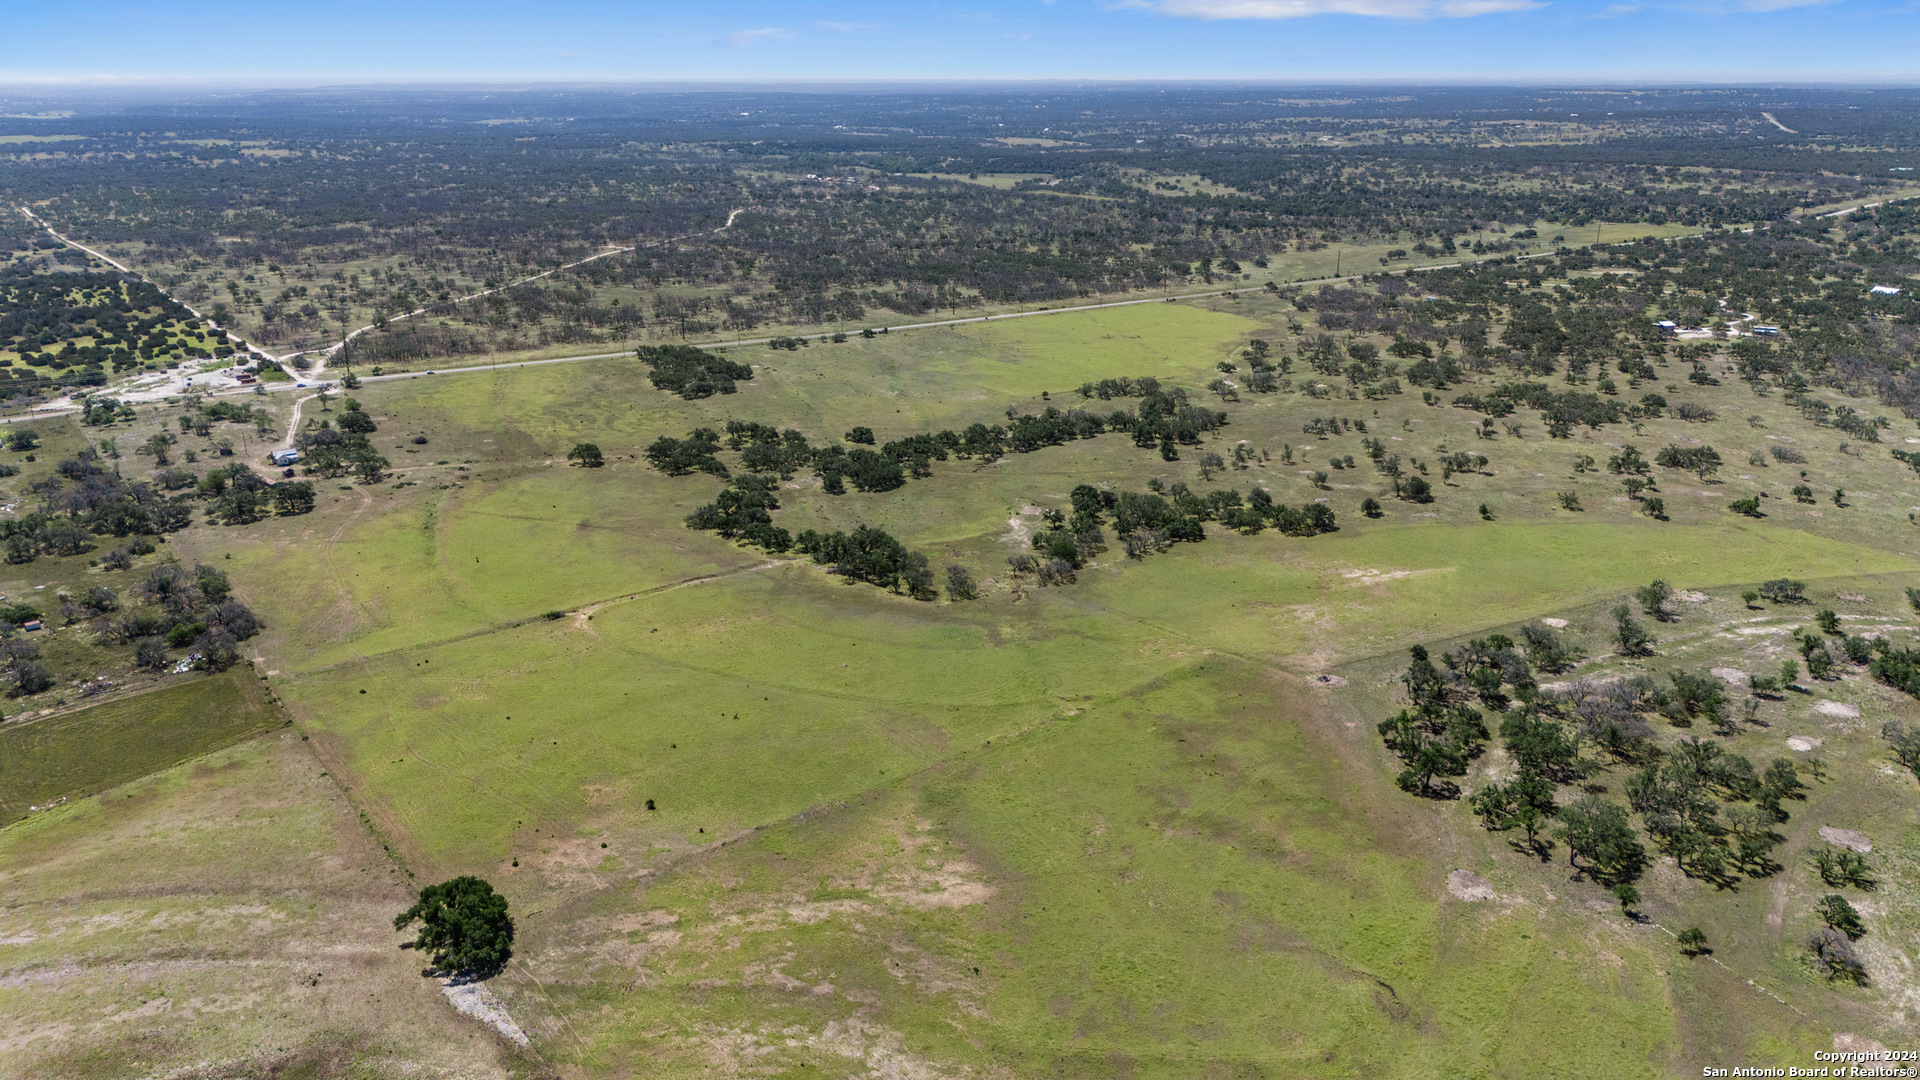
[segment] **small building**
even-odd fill
[[[300,453],[293,449],[282,449],[270,452],[269,457],[272,464],[277,467],[285,467],[293,465],[300,460]]]
[[[36,619],[22,624],[22,629],[26,631],[37,631],[43,629],[43,621]]]
[[[1777,336],[1782,332],[1778,326],[1766,325],[1757,325],[1752,328],[1752,333],[1757,336]]]
[[[1679,329],[1677,324],[1671,320],[1661,320],[1654,323],[1656,328],[1666,333],[1676,333]]]
[[[1876,295],[1893,296],[1900,295],[1902,291],[1900,288],[1883,285],[1876,285],[1871,287],[1869,291],[1871,295]]]

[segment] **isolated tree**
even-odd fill
[[[1920,778],[1920,732],[1910,728],[1895,719],[1883,723],[1882,733],[1897,761],[1916,776]]]
[[[947,567],[947,590],[949,599],[956,602],[977,599],[979,594],[977,585],[969,571],[961,565],[955,564]]]
[[[1697,926],[1681,931],[1678,935],[1678,942],[1683,953],[1691,957],[1696,957],[1709,952],[1706,935]]]
[[[1657,640],[1647,633],[1641,623],[1633,617],[1632,610],[1627,604],[1621,603],[1611,611],[1617,625],[1615,636],[1621,655],[1631,657],[1650,655]]]
[[[927,557],[924,553],[915,552],[907,556],[901,572],[901,579],[908,594],[913,598],[919,600],[932,600],[937,598],[934,573]]]
[[[604,459],[601,449],[594,443],[579,443],[566,455],[569,461],[586,468],[598,468],[604,465]]]
[[[1857,910],[1840,894],[1827,894],[1820,902],[1816,909],[1816,913],[1828,927],[1844,934],[1850,940],[1857,940],[1867,932]]]
[[[1868,980],[1865,968],[1848,938],[1842,933],[1831,928],[1823,928],[1808,938],[1808,945],[1816,964],[1831,980],[1842,980],[1864,985]]]
[[[1657,579],[1648,585],[1635,590],[1635,595],[1643,612],[1658,621],[1668,621],[1672,615],[1667,605],[1674,595],[1674,591],[1666,581]]]
[[[496,893],[489,883],[474,876],[462,876],[421,889],[417,902],[394,919],[394,930],[404,930],[417,921],[421,925],[413,943],[416,949],[430,951],[432,964],[441,970],[476,978],[486,978],[501,971],[511,957],[515,930],[506,898]]]

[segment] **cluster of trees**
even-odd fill
[[[373,447],[369,436],[377,430],[377,424],[355,399],[346,398],[336,423],[322,417],[314,427],[296,434],[294,447],[301,451],[304,469],[308,474],[331,478],[353,473],[364,483],[378,483],[384,476],[390,462]]]
[[[1679,729],[1704,720],[1725,736],[1736,730],[1724,682],[1710,673],[1679,670],[1600,682],[1580,678],[1558,693],[1543,692],[1531,673],[1565,671],[1581,654],[1538,622],[1523,629],[1519,643],[1499,633],[1467,642],[1436,665],[1425,647],[1415,646],[1402,679],[1410,706],[1377,725],[1384,742],[1404,763],[1397,782],[1404,790],[1427,797],[1454,798],[1461,794],[1456,782],[1497,734],[1516,768],[1511,780],[1481,782],[1468,801],[1488,830],[1519,833],[1513,846],[1545,861],[1556,841],[1567,844],[1570,866],[1611,888],[1625,907],[1640,900],[1633,883],[1647,862],[1649,844],[1688,876],[1727,888],[1742,876],[1768,877],[1784,869],[1773,855],[1785,839],[1777,830],[1806,791],[1794,760],[1777,756],[1762,769],[1713,738],[1686,735],[1670,746],[1655,744],[1644,717],[1659,715]],[[1828,893],[1813,910],[1821,926],[1805,940],[1813,964],[1831,979],[1864,983],[1868,974],[1853,944],[1868,931],[1858,912],[1840,893]],[[1859,639],[1857,663],[1876,653],[1873,671],[1890,684],[1920,694],[1920,652]],[[1829,888],[1875,888],[1868,860],[1855,852],[1829,848],[1812,853],[1811,867]],[[1559,792],[1602,766],[1589,749],[1632,769],[1623,787],[1625,807],[1590,792],[1565,800]],[[1895,759],[1920,777],[1920,733],[1896,721],[1882,727]],[[1634,594],[1639,610],[1658,621],[1674,620],[1672,588],[1657,580]],[[1804,584],[1778,578],[1742,595],[1747,602],[1804,603]],[[1804,657],[1822,635],[1850,643],[1835,612],[1822,609],[1814,618],[1820,632],[1799,634]],[[1755,697],[1776,696],[1795,681],[1799,669],[1789,659],[1779,674],[1751,677]],[[1705,936],[1692,929],[1680,936],[1690,956],[1707,952]],[[1633,607],[1621,605],[1615,620],[1628,621]],[[1487,710],[1501,719],[1492,732]]]
[[[696,428],[684,439],[662,436],[649,445],[643,452],[650,464],[669,476],[680,476],[700,471],[724,478],[730,475],[726,466],[716,455],[721,448],[719,435],[712,428]]]
[[[717,394],[731,394],[737,391],[736,382],[752,380],[752,366],[731,361],[722,356],[691,345],[666,345],[662,346],[641,346],[637,351],[637,357],[651,369],[650,380],[655,387],[690,400],[702,399]]]
[[[1177,444],[1194,444],[1227,422],[1226,413],[1189,405],[1184,390],[1160,388],[1152,379],[1147,382],[1136,412],[1117,411],[1105,418],[1083,410],[1048,406],[1038,413],[1022,414],[1009,410],[1008,425],[976,423],[959,433],[951,430],[908,436],[869,450],[875,440],[871,428],[857,427],[846,435],[851,447],[835,444],[813,447],[802,432],[748,421],[729,421],[724,448],[741,453],[741,464],[750,471],[788,478],[809,465],[830,494],[843,494],[848,483],[861,492],[885,492],[902,486],[908,478],[930,477],[933,463],[955,458],[991,461],[1010,453],[1027,453],[1116,430],[1130,432],[1138,446],[1160,447],[1163,457],[1178,458]],[[716,455],[723,446],[719,431],[700,427],[683,439],[662,436],[644,450],[647,461],[670,476],[702,471],[726,478],[730,471]]]
[[[151,483],[127,480],[116,471],[108,471],[98,453],[86,447],[72,458],[57,463],[53,475],[30,484],[27,500],[33,508],[23,514],[0,521],[0,549],[9,563],[28,563],[42,555],[65,557],[82,554],[95,548],[97,538],[164,534],[186,527],[191,521],[191,496],[166,496]]]
[[[794,545],[789,531],[774,525],[770,512],[780,508],[776,492],[777,482],[765,476],[750,473],[733,477],[714,502],[701,507],[685,519],[687,526],[696,530],[713,531],[724,537],[760,547],[775,554],[784,552]]]
[[[1894,647],[1889,645],[1877,651],[1878,655],[1872,659],[1869,670],[1873,676],[1882,682],[1920,699],[1920,651],[1910,647]],[[1883,643],[1886,639],[1880,638],[1875,643]]]
[[[1083,398],[1138,397],[1137,408],[1103,417],[1086,411],[1049,406],[1032,415],[1008,410],[1009,426],[975,423],[964,430],[917,434],[879,445],[871,427],[857,426],[845,433],[845,444],[813,445],[802,432],[750,421],[728,421],[724,437],[713,428],[696,428],[684,438],[659,437],[643,451],[650,464],[670,476],[702,471],[727,479],[734,475],[718,455],[724,449],[738,454],[746,473],[686,519],[689,527],[713,532],[778,553],[794,547],[807,554],[831,553],[825,561],[839,564],[842,549],[823,540],[807,546],[773,523],[772,512],[779,508],[771,477],[786,479],[810,467],[828,494],[891,491],[913,478],[930,477],[933,463],[951,458],[993,460],[1009,452],[1024,453],[1113,430],[1129,432],[1140,447],[1159,446],[1164,458],[1178,458],[1175,442],[1193,442],[1226,422],[1226,413],[1190,405],[1184,391],[1146,378],[1109,380],[1082,388]],[[1334,510],[1316,501],[1295,508],[1274,502],[1268,491],[1215,490],[1201,497],[1179,482],[1166,490],[1153,480],[1149,492],[1103,493],[1085,484],[1076,489],[1072,530],[1063,511],[1048,511],[1049,526],[1034,539],[1041,556],[1016,556],[1015,573],[1040,572],[1044,581],[1070,580],[1071,573],[1105,545],[1099,524],[1110,511],[1130,557],[1138,558],[1176,542],[1204,540],[1203,521],[1216,521],[1250,536],[1271,527],[1289,536],[1309,537],[1337,529]],[[857,554],[849,562],[857,579],[896,582],[889,573],[868,574],[869,557]],[[1202,458],[1203,472],[1226,467],[1218,454]],[[1423,481],[1412,478],[1413,498],[1431,498]],[[1346,428],[1365,431],[1365,421],[1347,420]]]
[[[1630,805],[1641,817],[1647,836],[1688,875],[1722,885],[1733,883],[1735,868],[1753,877],[1770,876],[1781,868],[1770,854],[1785,839],[1773,829],[1788,818],[1783,801],[1804,798],[1794,762],[1777,757],[1759,774],[1746,758],[1730,752],[1712,739],[1685,737],[1657,761],[1647,761],[1629,777],[1624,788]]]
[[[255,613],[230,595],[230,584],[224,572],[201,564],[189,570],[173,562],[158,563],[122,597],[105,583],[60,594],[60,613],[69,625],[87,625],[101,642],[130,647],[135,668],[161,674],[176,667],[175,652],[184,650],[193,669],[220,672],[241,661],[239,644],[265,628]],[[20,627],[42,618],[42,612],[28,603],[0,604],[0,682],[10,697],[30,696],[52,688],[55,674],[43,660],[37,643],[19,633]],[[101,560],[110,570],[124,570],[131,566],[132,552],[122,549]],[[139,553],[152,553],[152,544],[136,544]]]
[[[1498,633],[1470,641],[1435,665],[1425,647],[1414,646],[1404,682],[1410,706],[1378,725],[1383,741],[1404,763],[1397,783],[1405,790],[1428,797],[1458,798],[1460,778],[1494,735],[1483,709],[1500,716],[1497,734],[1517,768],[1513,780],[1480,785],[1469,800],[1487,828],[1522,831],[1522,848],[1545,859],[1553,836],[1568,845],[1570,862],[1604,883],[1623,886],[1637,876],[1647,857],[1626,809],[1589,794],[1563,804],[1558,790],[1588,776],[1598,765],[1585,754],[1590,746],[1612,760],[1637,766],[1625,787],[1629,806],[1654,844],[1691,876],[1729,884],[1734,870],[1763,877],[1781,869],[1769,854],[1783,841],[1773,828],[1787,819],[1784,803],[1801,798],[1802,785],[1792,760],[1776,758],[1762,772],[1712,739],[1684,738],[1670,751],[1656,745],[1642,716],[1660,714],[1682,728],[1703,717],[1727,734],[1726,700],[1719,680],[1705,673],[1669,672],[1665,685],[1649,676],[1603,683],[1580,680],[1561,693],[1542,693],[1532,671],[1566,669],[1578,655],[1549,628],[1535,624],[1524,629],[1521,643]]]
[[[318,499],[312,482],[285,480],[270,484],[246,464],[237,462],[210,471],[199,481],[196,494],[210,502],[206,511],[208,519],[228,525],[250,524],[271,515],[291,516],[312,512]]]
[[[1076,390],[1083,399],[1097,398],[1103,401],[1120,398],[1143,397],[1160,391],[1160,382],[1152,377],[1119,377],[1084,383]]]
[[[265,627],[249,608],[231,595],[231,587],[225,572],[200,564],[189,570],[173,562],[158,563],[130,592],[136,603],[101,627],[105,640],[133,645],[135,666],[160,673],[175,664],[170,650],[187,650],[198,670],[223,671],[242,659],[238,646]]]
[[[0,268],[0,348],[16,351],[31,370],[7,370],[7,382],[0,382],[0,393],[19,394],[54,385],[88,386],[105,383],[107,369],[118,371],[204,351],[227,357],[235,349],[204,329],[191,312],[150,283],[109,272],[79,271],[36,273],[30,266]]]
[[[43,555],[63,557],[83,554],[98,547],[98,538],[158,536],[189,526],[195,499],[207,502],[207,519],[231,525],[253,523],[271,514],[294,515],[310,512],[318,500],[311,482],[268,483],[244,463],[234,462],[211,470],[202,478],[183,468],[161,469],[152,482],[127,479],[94,449],[89,446],[56,464],[52,475],[28,485],[27,500],[33,509],[0,522],[0,554],[10,563],[28,563]],[[167,435],[161,434],[144,450],[155,455],[157,464],[166,465]],[[11,445],[25,449],[38,444],[30,429],[15,429]]]
[[[895,591],[902,591],[918,600],[931,600],[937,597],[934,574],[924,553],[910,552],[896,539],[881,529],[860,524],[851,534],[839,531],[824,534],[813,530],[805,530],[794,540],[794,548],[820,564],[830,566],[833,573]]]

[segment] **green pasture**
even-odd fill
[[[0,971],[0,1007],[11,1021],[0,1076],[10,1080],[114,1080],[131,1075],[292,1076],[394,1076],[425,1067],[435,1074],[510,1076],[527,1072],[453,1012],[391,930],[391,917],[413,893],[297,733],[284,727],[0,828]]]
[[[961,750],[935,769],[764,830],[626,890],[587,893],[529,940],[548,996],[515,999],[535,1015],[570,1015],[575,1031],[554,1052],[587,1071],[694,1077],[725,1062],[682,1034],[693,1015],[728,1043],[761,1044],[780,1068],[856,1076],[862,1047],[820,1038],[834,1026],[895,1038],[906,1060],[1067,1076],[1186,1076],[1223,1068],[1268,1075],[1666,1076],[1678,1031],[1662,977],[1666,951],[1644,936],[1547,905],[1536,888],[1514,905],[1463,905],[1445,896],[1445,866],[1428,857],[1436,832],[1379,779],[1359,780],[1317,764],[1349,753],[1343,725],[1253,664],[1214,659],[1120,694],[1107,694],[1022,736]],[[593,980],[559,983],[562,948],[609,959],[585,964]],[[621,954],[643,956],[644,994],[621,993]],[[755,1039],[767,1015],[781,1016],[783,1039]],[[1553,1040],[1537,1037],[1572,1014],[1584,1021]],[[673,930],[618,934],[620,911],[629,924]]]
[[[1715,409],[1712,423],[1657,419],[1550,439],[1530,411],[1519,436],[1476,437],[1478,415],[1404,394],[1377,402],[1297,392],[1218,402],[1229,425],[1173,462],[1114,433],[989,463],[949,461],[894,492],[828,497],[803,475],[782,486],[779,522],[793,531],[873,525],[988,582],[977,603],[914,602],[682,526],[722,485],[714,476],[663,477],[637,456],[652,439],[739,419],[802,429],[817,445],[864,424],[881,439],[1005,418],[1007,406],[1125,408],[1072,393],[1084,381],[1145,374],[1198,391],[1251,336],[1286,342],[1292,306],[1265,297],[1131,307],[885,335],[795,350],[731,349],[757,372],[737,393],[689,403],[652,389],[637,361],[611,360],[373,384],[358,392],[397,471],[387,484],[323,483],[314,515],[177,536],[183,559],[220,560],[270,627],[256,645],[304,734],[406,866],[424,878],[479,872],[526,914],[522,961],[495,984],[550,1059],[592,1073],[703,1076],[760,1060],[776,1075],[853,1075],[872,1052],[915,1067],[1071,1075],[1678,1075],[1716,1052],[1808,1054],[1842,1024],[1892,1038],[1861,995],[1834,994],[1794,967],[1800,923],[1784,923],[1771,945],[1726,948],[1727,972],[1681,961],[1659,930],[1627,924],[1596,887],[1515,855],[1464,810],[1403,795],[1374,731],[1407,647],[1559,613],[1601,653],[1605,608],[1653,576],[1716,596],[1773,576],[1870,589],[1884,606],[1914,569],[1911,472],[1878,446],[1856,447],[1746,386],[1646,386]],[[1109,549],[1066,587],[1009,589],[1004,560],[1078,482],[1139,491],[1149,479],[1331,502],[1341,529],[1313,539],[1226,532],[1134,562]],[[1598,463],[1629,441],[1649,457],[1668,442],[1716,445],[1728,464],[1715,478],[1655,470],[1670,520],[1650,520]],[[1460,449],[1490,458],[1484,471],[1431,477],[1435,503],[1402,503],[1365,459],[1359,431],[1310,435],[1303,425],[1337,415],[1362,422],[1413,470]],[[1649,901],[1729,942],[1768,924],[1766,886],[1725,898],[1654,878]],[[1485,875],[1503,900],[1462,904],[1444,886],[1456,867]],[[1724,621],[1687,625],[1702,667],[1730,648]],[[1861,727],[1844,774],[1876,785],[1872,729]],[[1201,476],[1201,454],[1254,449],[1247,467]],[[1774,980],[1810,1021],[1755,996],[1745,979]],[[606,469],[569,468],[564,454],[581,440],[602,446]],[[1906,927],[1905,885],[1883,893],[1888,927]],[[1304,676],[1332,669],[1351,679],[1345,692],[1307,689]],[[1727,502],[1763,491],[1767,517],[1736,517]],[[1764,451],[1789,444],[1809,458],[1788,468]],[[1786,498],[1803,470],[1820,503]],[[1913,706],[1883,694],[1873,707],[1906,716]],[[1805,822],[1846,808],[1810,799]],[[1378,521],[1358,513],[1367,495],[1386,503]]]
[[[200,677],[166,688],[57,715],[0,726],[0,813],[8,823],[57,800],[83,797],[225,746],[281,721],[279,713],[267,703],[258,679],[242,668],[218,676]]]
[[[1046,174],[1034,173],[985,173],[972,175],[936,173],[928,175],[935,179],[960,182],[997,189],[1011,189],[1020,182],[1041,178]]]

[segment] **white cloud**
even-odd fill
[[[728,45],[735,47],[743,47],[764,39],[777,38],[791,38],[794,34],[788,29],[773,27],[746,29],[724,36],[721,40]]]
[[[1122,0],[1114,7],[1150,10],[1167,16],[1208,20],[1257,19],[1272,20],[1302,18],[1331,14],[1407,19],[1456,18],[1535,9],[1547,6],[1540,0]],[[1789,4],[1808,0],[1783,0]],[[1763,3],[1782,0],[1756,0]]]

